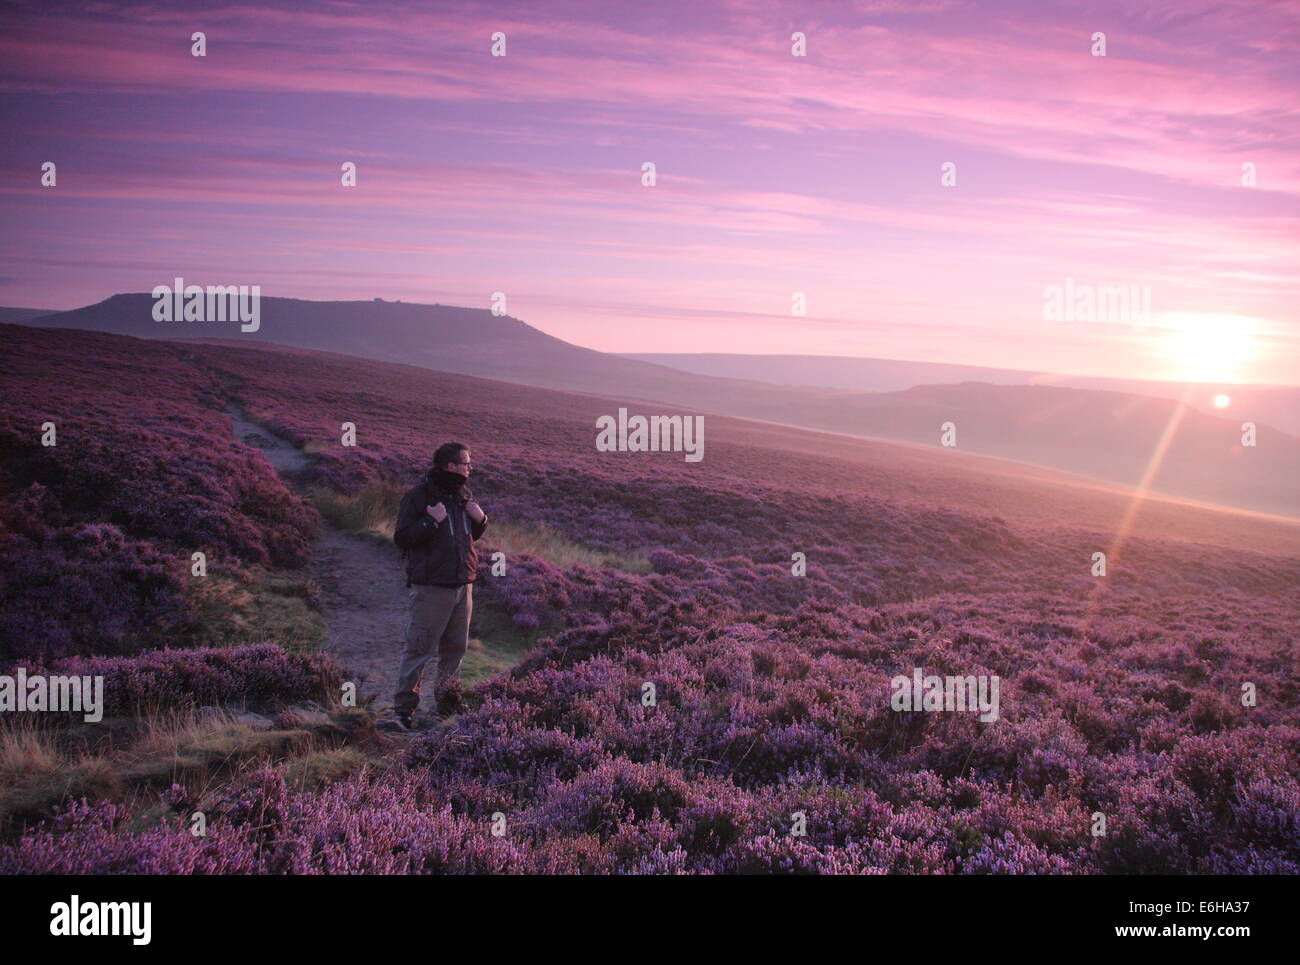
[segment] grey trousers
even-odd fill
[[[413,712],[419,705],[421,685],[426,665],[436,655],[435,695],[459,678],[460,665],[467,648],[470,618],[472,611],[472,583],[455,587],[413,586],[409,589],[410,612],[394,697],[395,712]]]

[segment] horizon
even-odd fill
[[[1083,13],[1054,4],[872,1],[853,10],[815,4],[792,17],[777,3],[735,1],[714,9],[653,7],[508,6],[373,4],[359,12],[282,2],[266,7],[157,5],[143,22],[90,1],[11,8],[0,44],[0,85],[11,136],[0,150],[11,229],[0,303],[34,303],[51,290],[88,304],[105,287],[147,290],[179,273],[205,284],[257,284],[310,300],[363,300],[380,285],[405,302],[488,305],[495,291],[507,294],[506,312],[564,340],[606,352],[724,352],[739,339],[760,353],[863,357],[1154,381],[1290,385],[1300,370],[1300,165],[1295,157],[1298,5],[1102,3]],[[1072,320],[1076,284],[1091,305],[1124,293],[1120,319]],[[1065,311],[1048,321],[1051,288],[1065,292]],[[40,184],[44,162],[61,163],[54,187]],[[341,185],[340,166],[356,163],[356,186]],[[204,56],[192,56],[191,32],[204,31]],[[496,31],[506,35],[505,57],[491,55]]]
[[[742,358],[767,358],[790,357],[806,359],[835,359],[890,362],[919,365],[946,365],[1016,372],[1040,378],[1088,378],[1170,385],[1236,386],[1264,389],[1300,388],[1300,381],[1289,383],[1267,383],[1235,381],[1230,379],[1210,380],[1148,378],[1140,376],[1096,376],[1085,373],[1057,370],[1021,369],[964,362],[940,362],[919,358],[895,358],[882,356],[801,354],[786,352],[660,352],[633,349],[605,354],[625,356],[656,354],[683,355],[718,355]],[[364,298],[313,299],[279,295],[264,295],[260,297],[304,301],[368,304],[403,304],[431,308],[437,307],[489,311],[481,306],[414,301],[376,296]],[[115,292],[96,301],[66,309],[43,309],[30,306],[0,306],[11,310],[48,312],[54,314],[76,310],[105,302],[120,295],[150,296],[150,292]],[[231,338],[237,341],[239,335],[160,335],[155,337],[166,340],[192,338],[207,339]],[[525,319],[506,313],[509,317],[546,335],[568,341],[556,333],[548,332]],[[600,351],[592,346],[569,342],[577,347]],[[297,348],[293,343],[275,343]],[[1108,391],[1101,389],[1084,389],[1084,391]],[[1066,388],[1080,388],[1075,386],[1062,386]]]

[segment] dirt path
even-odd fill
[[[357,684],[360,696],[375,696],[374,709],[391,708],[399,655],[407,621],[408,595],[399,550],[376,539],[348,534],[322,519],[322,533],[312,546],[311,576],[321,588],[328,639],[322,648],[335,653]],[[226,407],[235,437],[249,446],[259,449],[270,464],[300,493],[311,458],[288,442],[245,418],[239,406],[231,401]]]

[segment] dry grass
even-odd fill
[[[350,496],[319,485],[309,487],[308,494],[318,511],[337,528],[353,533],[370,533],[391,541],[397,510],[407,487],[395,481],[373,484]]]
[[[484,540],[486,545],[507,555],[528,554],[541,558],[563,569],[579,563],[596,568],[609,568],[635,573],[651,572],[652,566],[644,556],[594,550],[572,541],[553,528],[543,525],[524,525],[493,519]],[[397,510],[407,487],[400,483],[386,482],[372,485],[351,496],[320,486],[312,487],[308,493],[319,512],[335,526],[347,532],[369,535],[391,543]]]
[[[328,637],[324,617],[310,604],[311,580],[303,571],[273,570],[254,564],[228,569],[210,568],[207,576],[189,578],[189,597],[198,615],[194,628],[177,641],[178,645],[190,647],[231,647],[274,640],[285,649],[296,652],[313,650]]]
[[[370,758],[364,749],[354,746],[332,746],[347,738],[348,730],[314,727],[257,727],[240,718],[241,710],[208,708],[205,712],[159,711],[136,720],[130,738],[117,747],[90,749],[69,740],[59,728],[32,722],[30,718],[17,718],[0,726],[0,832],[7,834],[48,814],[51,808],[69,798],[124,800],[141,807],[157,806],[156,792],[177,783],[187,787],[197,799],[226,784],[241,768],[262,761],[284,762],[300,786],[317,786],[345,776]]]
[[[355,747],[343,747],[314,751],[289,761],[284,768],[286,781],[300,790],[315,790],[348,777],[373,759]]]
[[[493,549],[501,550],[507,555],[528,554],[539,557],[562,569],[581,563],[594,568],[616,569],[634,573],[649,573],[653,567],[644,556],[594,550],[571,541],[558,531],[546,525],[521,525],[508,522],[494,521],[485,539]]]
[[[31,722],[29,718],[18,717],[5,723],[0,730],[0,828],[6,831],[17,822],[43,814],[52,805],[70,797],[97,797],[115,794],[121,785],[112,761],[98,754],[68,754],[59,749],[52,731]]]

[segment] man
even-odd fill
[[[406,553],[410,611],[394,699],[395,718],[403,729],[413,728],[425,666],[436,653],[435,708],[440,718],[460,710],[459,669],[467,647],[472,603],[472,584],[476,580],[478,559],[474,544],[484,533],[487,519],[466,485],[471,466],[469,448],[461,443],[448,442],[436,449],[431,470],[401,500],[393,541]]]

